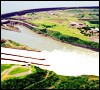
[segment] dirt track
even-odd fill
[[[8,75],[10,72],[11,71],[15,68],[19,67],[23,67],[19,65],[16,65],[12,66],[12,68],[8,69],[7,68],[4,72],[3,71],[1,75],[5,74],[1,79],[1,81],[6,78],[11,76],[18,77],[24,75],[26,75],[32,73],[31,70],[31,66],[27,66],[29,67],[29,71],[25,72],[12,75]]]

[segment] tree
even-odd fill
[[[90,27],[87,25],[85,29],[87,33],[88,30],[90,30]]]

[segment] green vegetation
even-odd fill
[[[8,74],[11,75],[12,75],[24,72],[29,71],[29,68],[19,67],[15,68]]]
[[[59,80],[58,76],[55,74],[54,74],[50,76],[45,80],[45,79],[39,82],[33,84],[23,89],[45,89],[55,84],[56,81]]]
[[[78,18],[82,18],[86,15],[84,14],[77,14],[79,15]]]
[[[99,89],[99,76],[89,75],[84,75],[76,77],[72,76],[68,76],[58,75],[52,71],[48,71],[44,69],[42,69],[36,66],[32,65],[31,67],[35,69],[36,70],[35,74],[34,72],[28,75],[24,75],[24,76],[8,78],[7,80],[3,80],[1,83],[1,89],[49,89],[47,88],[56,89]],[[15,68],[14,70],[16,71]]]
[[[4,47],[7,45],[4,43],[2,43],[1,46]]]
[[[20,32],[20,30],[16,27],[15,27],[12,25],[3,24],[2,26],[1,24],[1,28],[7,30],[15,31]],[[10,18],[13,19],[15,18]]]
[[[52,11],[36,12],[28,13],[24,15],[20,16],[20,18],[27,17],[32,19],[27,19],[22,21],[24,22],[24,21],[36,26],[38,28],[33,29],[33,27],[30,27],[30,29],[38,32],[38,34],[44,34],[45,36],[49,36],[57,39],[63,42],[73,43],[75,44],[82,45],[86,47],[87,46],[92,47],[98,49],[99,47],[99,42],[95,42],[95,40],[93,43],[92,39],[90,42],[89,36],[90,37],[94,35],[98,36],[100,34],[94,34],[90,32],[87,31],[91,29],[92,28],[99,28],[99,10],[97,9],[68,9],[64,10],[58,10]],[[76,22],[80,22],[84,24],[85,25],[87,26],[84,28],[76,28],[78,27],[72,28],[69,24],[70,21]],[[5,46],[4,43],[3,46]],[[16,17],[15,15],[14,17]],[[81,20],[82,19],[84,20]]]
[[[94,24],[99,24],[99,20],[88,20],[89,23]]]
[[[22,46],[22,45],[11,40],[7,40],[6,42],[1,43],[1,46],[4,47],[13,47],[18,46]]]
[[[39,34],[44,34],[44,35],[53,37],[63,42],[75,43],[78,44],[91,47],[98,49],[99,47],[99,43],[97,43],[95,42],[82,40],[76,37],[71,36],[62,34],[60,32],[46,29],[36,29],[34,30],[37,30]],[[32,26],[31,28],[33,31],[34,29],[32,29]]]
[[[5,70],[10,68],[14,65],[16,64],[1,64],[1,73]]]
[[[90,28],[99,28],[99,9],[69,9],[65,10],[59,10],[51,11],[51,14],[49,11],[30,13],[28,13],[24,15],[21,16],[24,17],[22,16],[28,17],[33,19],[30,19],[22,20],[36,26],[37,28],[30,27],[30,29],[39,34],[43,34],[43,35],[52,37],[62,42],[80,45],[92,47],[96,49],[99,49],[99,43],[93,42],[88,40],[90,36],[94,36],[90,33],[87,33]],[[56,89],[99,89],[99,78],[98,76],[88,75],[84,75],[76,77],[74,76],[69,76],[57,75],[55,72],[42,69],[33,65],[31,65],[32,73],[27,75],[25,75],[18,77],[7,77],[7,79],[1,81],[1,89],[49,89],[47,88]],[[21,49],[30,49],[11,40],[7,40],[7,42],[5,42],[1,43],[1,46],[14,47],[15,49],[15,47],[19,48],[20,45]],[[69,22],[71,21],[76,22],[80,22],[80,20],[83,24],[88,25],[84,28],[74,28],[70,27]],[[20,67],[22,68],[16,68],[12,70],[9,74],[9,75],[13,75],[19,73],[28,71],[29,69],[24,68]],[[1,73],[5,70],[12,67],[12,65],[8,64],[2,64],[1,67]],[[17,19],[17,17],[10,17],[10,19]],[[1,78],[7,75],[3,74],[2,73]],[[84,19],[83,21],[78,19]],[[89,19],[91,20],[88,20]],[[59,82],[60,81],[62,82]]]
[[[8,47],[21,49],[25,50],[29,50],[38,51],[38,50],[33,49],[27,46],[23,45],[20,44],[11,40],[7,40],[6,42],[2,42],[1,45],[3,47]],[[6,40],[5,38],[4,40]]]
[[[28,21],[27,22],[37,26],[39,28],[33,29],[31,26],[30,28],[31,30],[38,31],[38,34],[44,34],[44,35],[52,37],[57,39],[63,42],[73,43],[91,47],[98,49],[99,47],[99,43],[97,42],[95,42],[88,40],[90,36],[94,35],[93,34],[88,32],[86,32],[92,28],[99,28],[99,15],[98,10],[94,9],[68,9],[66,10],[62,10],[50,11],[55,14],[51,15],[50,15],[49,11],[47,12],[37,12],[33,14],[29,15],[29,13],[24,15],[27,17],[31,17],[31,18],[35,17],[39,17],[38,19],[26,20],[24,21]],[[71,28],[69,25],[69,21],[79,22],[80,21],[79,18],[82,19],[96,19],[98,20],[93,20],[81,21],[83,24],[88,25],[86,27],[81,29],[82,28]],[[49,16],[49,18],[47,17],[45,16]],[[65,16],[67,15],[68,17]],[[73,11],[73,15],[72,13]],[[98,35],[97,33],[96,35]]]
[[[99,9],[91,9],[90,12],[99,12]]]
[[[15,46],[20,46],[20,44],[15,42],[11,40],[7,40]]]
[[[77,77],[75,77],[71,76],[73,77],[69,77],[63,78],[65,79],[61,81],[59,85],[55,86],[56,87],[52,89],[99,89],[99,85],[97,84],[99,84],[99,80],[94,80],[88,81],[88,78],[83,76],[79,77],[81,76]]]
[[[40,72],[28,75],[24,78],[22,79],[18,79],[17,77],[12,79],[2,81],[1,86],[2,89],[22,89],[27,86],[31,84],[39,81],[44,79],[44,77],[46,74],[45,70],[44,72]],[[18,83],[17,84],[17,82],[18,82]],[[9,86],[9,87],[8,88],[8,86]]]
[[[36,73],[37,72],[34,65],[31,65],[32,70],[30,70],[34,73]]]

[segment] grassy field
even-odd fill
[[[32,70],[30,70],[34,73],[36,73],[37,72],[34,65],[31,65]]]
[[[12,66],[16,64],[1,64],[1,73],[5,70],[12,67]]]
[[[64,42],[72,43],[80,45],[83,45],[85,47],[87,46],[91,48],[92,46],[92,48],[97,50],[99,48],[98,45],[99,47],[99,42],[95,40],[94,41],[89,39],[92,35],[93,36],[97,35],[98,38],[99,33],[95,34],[93,34],[89,32],[86,32],[92,28],[99,28],[99,14],[98,9],[69,9],[71,10],[67,9],[69,10],[63,10],[47,11],[41,12],[29,13],[22,16],[23,18],[23,16],[33,18],[28,20],[24,20],[26,21],[32,24],[32,25],[36,25],[37,26],[37,30],[40,35],[41,34],[55,38]],[[82,28],[78,28],[76,27],[72,28],[69,24],[70,20],[71,21],[84,24],[85,26],[86,24],[86,27],[81,29]],[[58,35],[57,33],[58,36],[54,35],[55,34],[52,34],[56,32],[61,34]],[[91,19],[89,20],[80,20],[82,19]],[[51,32],[53,33],[48,33],[48,31]],[[32,30],[37,31],[33,29],[32,29]],[[76,39],[77,37],[77,41]],[[94,19],[96,20],[93,20]]]
[[[15,68],[8,74],[11,75],[12,75],[20,73],[29,71],[29,68],[23,67],[17,67],[19,68]]]
[[[58,31],[63,34],[66,35],[77,37],[80,39],[85,40],[89,41],[88,40],[89,37],[87,36],[85,36],[79,32],[81,31],[76,28],[73,28],[69,27],[68,22],[64,22],[63,24],[59,24],[59,23],[52,22],[46,19],[37,19],[39,20],[34,20],[34,23],[33,24],[37,25],[39,29],[40,28],[47,28],[42,25],[48,26],[47,30],[48,29],[49,30]],[[32,21],[30,20],[25,20],[28,21],[30,23],[32,23]],[[48,27],[51,26],[51,28]],[[54,27],[52,27],[53,25]],[[55,25],[56,26],[54,26],[54,25]]]
[[[97,23],[94,24],[89,22],[90,21],[81,21],[78,19],[85,19],[83,18],[88,19],[88,18],[91,19],[93,18],[91,16],[95,17],[92,19],[96,19],[99,20],[98,15],[99,14],[98,10],[92,9],[94,10],[88,9],[69,9],[71,10],[67,9],[69,10],[61,10],[51,11],[51,12],[55,14],[53,16],[52,14],[51,16],[50,11],[45,12],[47,11],[42,12],[30,13],[29,13],[22,16],[29,17],[33,18],[34,19],[25,20],[28,21],[28,22],[36,25],[40,28],[44,28],[55,31],[58,31],[63,34],[76,37],[82,40],[90,41],[88,40],[89,36],[84,36],[84,34],[80,33],[81,31],[79,29],[75,28],[71,28],[69,25],[69,21],[80,22],[84,23],[91,27],[99,27],[99,24]],[[35,19],[35,17],[38,17],[38,19]],[[78,17],[81,16],[81,18]],[[44,27],[45,26],[47,27]]]
[[[37,71],[34,65],[32,65],[27,67],[26,66],[17,65],[17,67],[16,67],[16,64],[1,64],[1,77],[2,78],[1,81],[3,81],[3,80],[7,80],[12,78],[14,78],[15,75],[21,74],[21,76],[19,75],[19,77],[21,79],[21,78],[25,78],[27,76],[28,73],[37,73]],[[21,73],[27,72],[25,75],[22,75]],[[8,69],[6,72],[2,73],[3,71],[5,71],[6,69]],[[13,67],[15,67],[14,69]],[[30,72],[28,72],[30,70]],[[9,72],[10,69],[10,72]],[[11,75],[14,75],[14,76]],[[15,66],[14,65],[15,65]],[[12,67],[13,66],[13,67]],[[31,69],[31,70],[30,69]]]

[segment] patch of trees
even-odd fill
[[[5,43],[1,43],[1,46],[4,47],[7,45]]]
[[[89,23],[94,24],[99,24],[99,20],[88,20]]]
[[[94,15],[99,16],[99,14],[89,14],[90,16]]]
[[[52,89],[99,89],[99,80],[89,80],[88,76],[81,76],[77,77],[71,76],[67,76],[57,75],[57,74],[53,72],[53,75],[51,70],[49,74],[51,74],[45,79],[46,74],[47,76],[47,70],[41,69],[40,68],[35,66],[35,67],[37,71],[37,73],[27,75],[26,77],[22,78],[18,78],[18,77],[11,79],[2,81],[1,84],[1,89],[45,89],[50,87],[53,86],[60,80],[62,81]]]
[[[96,19],[96,17],[99,17],[99,14],[89,14],[90,18]]]
[[[31,16],[36,15],[36,13],[32,12],[33,13],[29,13],[26,15]]]
[[[25,87],[37,82],[43,80],[45,77],[47,73],[47,71],[43,70],[41,70],[41,73],[38,67],[38,72],[36,73],[27,75],[25,78],[21,79],[17,78],[19,77],[12,78],[14,79],[5,80],[1,82],[1,89],[21,89],[25,88]]]
[[[83,18],[85,15],[86,14],[78,14],[78,18]]]
[[[45,28],[52,28],[56,26],[56,24],[52,25],[50,25],[40,24]]]
[[[20,46],[20,44],[15,42],[11,40],[8,40],[9,42],[16,46]]]
[[[90,12],[99,12],[99,9],[91,9]]]
[[[78,28],[80,31],[80,33],[84,34],[84,36],[91,36],[92,34],[92,32],[86,32],[91,29],[90,28],[87,24],[86,28],[85,26],[84,29]]]
[[[68,77],[66,78],[60,82],[61,83],[54,88],[52,89],[99,89],[99,85],[97,84],[99,84],[99,80],[94,80],[88,81],[88,79],[84,77]]]
[[[7,40],[3,41],[1,41],[1,46],[4,47],[13,47],[9,44],[6,44]]]
[[[46,29],[42,29],[36,28],[38,29],[35,29],[36,32],[37,30],[39,34],[43,34],[47,36],[53,37],[63,42],[75,43],[78,44],[91,47],[98,49],[99,47],[99,43],[97,43],[95,42],[82,40],[76,37],[71,36],[62,34],[60,32]],[[33,28],[32,30],[34,30]],[[88,28],[88,27],[87,26],[87,28]]]
[[[41,81],[33,84],[23,89],[45,89],[55,84],[55,81],[56,83],[59,79],[57,75],[55,74],[52,75],[48,77],[48,78]]]

